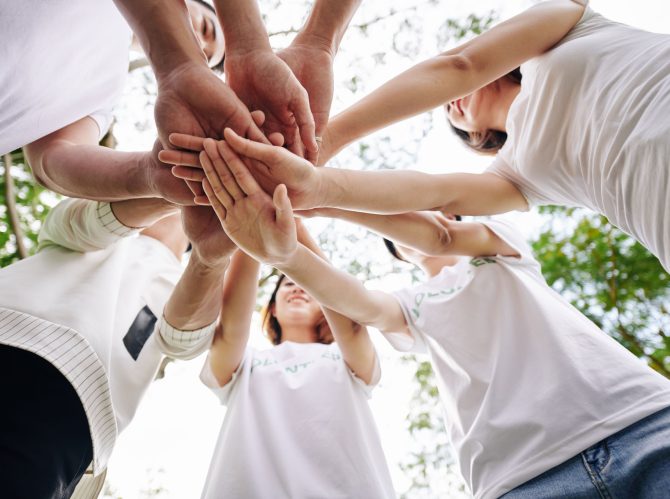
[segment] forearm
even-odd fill
[[[175,214],[179,207],[160,198],[146,198],[144,199],[133,199],[121,201],[117,201],[110,203],[114,215],[118,221],[127,227],[134,228],[142,228],[150,226],[159,220],[167,216]]]
[[[332,143],[331,147],[333,154],[352,142],[368,135],[377,130],[424,112],[471,93],[479,87],[463,58],[455,55],[434,57],[418,64],[389,81],[353,105],[331,119],[329,126],[329,132]]]
[[[40,181],[51,190],[72,197],[79,197],[101,201],[114,201],[132,198],[151,197],[153,194],[150,187],[147,163],[149,152],[124,152],[96,145],[63,143],[54,143],[41,154],[29,156],[33,168]]]
[[[360,281],[348,274],[334,268],[327,262],[302,245],[299,245],[294,254],[286,261],[275,265],[278,269],[289,276],[298,285],[304,289],[323,306],[343,315],[357,323],[379,327],[380,309],[372,296],[374,292],[367,290]]]
[[[176,67],[188,62],[207,64],[206,59],[193,32],[185,0],[114,0],[117,6],[133,30],[153,68],[159,82]]]
[[[302,43],[320,46],[327,50],[334,56],[337,52],[342,39],[351,19],[361,3],[361,0],[316,0],[315,4],[305,24],[300,32],[296,36],[294,43],[300,44]]]
[[[213,323],[218,317],[221,305],[223,277],[228,264],[226,261],[214,267],[206,265],[200,261],[196,254],[192,254],[191,258],[179,281],[173,291],[164,309],[164,315],[167,322],[174,328],[187,331],[199,329]]]
[[[426,212],[414,212],[398,214],[382,215],[344,210],[336,209],[323,209],[318,212],[324,216],[336,218],[360,225],[383,237],[387,238],[403,246],[409,247],[429,255],[439,255],[448,253],[451,241],[450,232],[445,224],[439,222],[434,214]]]
[[[438,209],[452,214],[480,216],[527,209],[527,204],[522,194],[511,182],[489,173],[479,174],[458,173],[433,175],[415,171],[366,171],[329,168],[317,168],[320,197],[319,207],[331,207],[371,213],[388,214]]]
[[[272,50],[267,35],[256,0],[215,0],[216,9],[224,34],[227,54],[237,54],[259,49]]]

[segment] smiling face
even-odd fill
[[[187,5],[192,25],[201,47],[207,57],[210,67],[218,65],[223,58],[225,49],[223,34],[214,10],[208,6],[199,1],[193,0],[188,0]]]
[[[494,128],[495,120],[498,113],[498,102],[495,82],[488,85],[465,97],[449,102],[445,107],[449,121],[454,127],[470,133],[482,133],[489,129]]]
[[[320,305],[303,290],[286,276],[282,281],[277,291],[275,302],[272,307],[272,313],[282,328],[291,327],[302,326],[316,329],[323,317]]]

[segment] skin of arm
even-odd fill
[[[316,0],[311,12],[300,32],[296,36],[289,47],[278,52],[279,57],[286,62],[308,93],[310,108],[315,121],[315,136],[322,136],[328,122],[333,95],[333,61],[345,32],[351,19],[361,3],[361,0]]]
[[[210,160],[208,154],[203,153],[201,159],[207,178],[202,185],[224,229],[231,239],[248,254],[259,260],[274,266],[289,276],[323,306],[331,309],[360,324],[372,326],[384,331],[402,332],[406,330],[407,325],[399,304],[390,294],[378,291],[369,291],[354,277],[336,270],[328,263],[298,242],[293,212],[284,185],[277,186],[272,198],[262,190],[239,158],[224,141],[217,144],[222,161]],[[214,141],[206,141],[205,151],[209,151],[208,145]],[[234,163],[239,163],[236,168],[229,169]]]
[[[449,220],[430,212],[415,212],[392,215],[381,215],[329,208],[313,210],[308,216],[322,216],[341,219],[363,226],[378,234],[404,246],[408,247],[430,256],[454,255],[471,256],[491,256],[495,255],[514,256],[519,254],[484,224],[475,222],[462,222]]]
[[[182,211],[182,220],[185,234],[192,243],[193,250],[186,268],[170,297],[164,309],[164,317],[172,327],[183,330],[195,330],[206,326],[215,321],[221,308],[222,296],[222,282],[224,274],[229,264],[231,255],[236,248],[234,244],[225,234],[211,208],[203,207],[184,207]]]
[[[323,313],[348,367],[362,380],[367,384],[371,382],[374,375],[376,359],[376,353],[366,327],[359,324],[329,308],[323,308]],[[303,246],[325,261],[327,261],[326,256],[319,247],[299,219],[296,220],[297,239]]]
[[[412,171],[365,171],[328,168],[315,168],[307,161],[279,147],[262,144],[242,138],[228,128],[225,132],[226,144],[243,158],[252,160],[249,165],[256,180],[266,192],[271,193],[280,184],[285,185],[293,206],[297,209],[332,207],[372,213],[403,213],[415,211],[439,209],[446,212],[464,215],[491,215],[514,210],[526,210],[528,206],[525,198],[514,184],[492,173],[472,174],[460,173],[435,175]],[[184,172],[173,170],[174,174],[188,180],[201,180],[202,172],[192,169]],[[186,144],[190,139],[176,134],[170,138]],[[230,171],[235,173],[238,163],[229,164]]]
[[[210,351],[209,361],[212,372],[221,386],[229,382],[242,361],[249,336],[252,315],[256,301],[260,264],[242,251],[236,251],[233,256],[224,281],[221,315]]]
[[[226,43],[226,55],[224,67],[228,84],[249,109],[262,110],[267,118],[264,127],[267,136],[275,132],[281,132],[286,141],[286,146],[297,152],[303,150],[309,159],[316,160],[318,149],[315,139],[314,118],[310,110],[307,92],[300,83],[287,64],[272,51],[256,0],[216,0],[216,9],[223,30]]]
[[[89,117],[85,117],[26,146],[25,151],[34,174],[38,181],[47,188],[70,197],[81,197],[101,201],[113,201],[132,198],[164,197],[177,203],[184,204],[192,203],[192,194],[183,181],[175,180],[167,167],[157,160],[157,151],[137,152],[123,152],[98,145],[99,130],[94,120]]]
[[[324,135],[324,143],[319,158],[319,164],[323,164],[346,145],[379,129],[467,95],[508,73],[526,61],[549,50],[565,36],[581,18],[585,7],[569,0],[553,0],[539,4],[483,33],[462,45],[414,66],[388,82],[334,118]]]

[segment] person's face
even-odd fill
[[[187,5],[192,25],[201,47],[207,58],[210,66],[214,66],[220,62],[224,55],[225,45],[222,31],[215,13],[200,3],[192,0],[188,0]]]
[[[465,97],[449,102],[445,107],[448,119],[453,126],[467,132],[484,132],[489,129],[493,128],[494,117],[498,103],[497,94],[494,83],[488,85]]]
[[[291,281],[289,278],[285,277],[282,281],[276,295],[273,313],[280,325],[284,327],[289,324],[296,325],[302,325],[310,327],[316,327],[322,319],[322,312],[319,304],[313,299],[301,288]]]

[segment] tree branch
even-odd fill
[[[20,259],[26,258],[28,254],[24,241],[24,235],[21,227],[15,200],[14,187],[13,179],[11,175],[12,159],[11,154],[7,153],[3,157],[5,168],[5,200],[8,216],[8,220],[15,238],[17,250]]]

